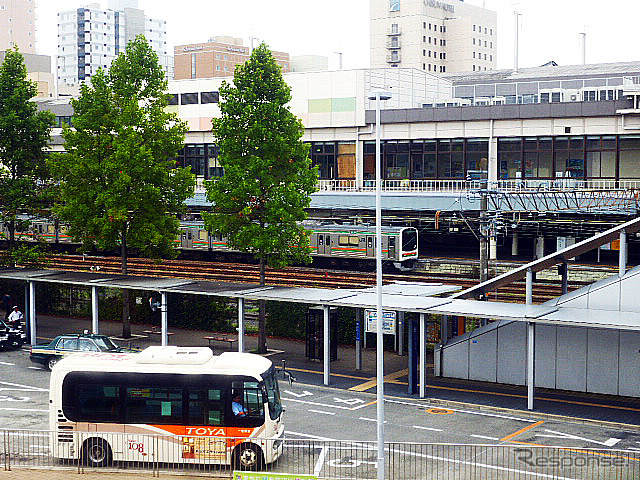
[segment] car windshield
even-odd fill
[[[118,348],[118,346],[113,343],[108,337],[93,337],[94,342],[95,342],[100,349],[102,351],[106,351],[113,350]]]

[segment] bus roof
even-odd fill
[[[247,353],[226,352],[215,357],[209,347],[151,346],[139,353],[107,353],[80,352],[66,356],[54,366],[54,373],[61,375],[74,371],[95,372],[135,372],[158,373],[248,375],[258,378],[272,366],[272,361],[261,356]]]

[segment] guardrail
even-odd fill
[[[383,180],[381,189],[385,192],[410,192],[414,193],[441,192],[465,192],[482,188],[487,188],[505,193],[512,192],[568,191],[585,190],[589,191],[634,190],[640,189],[640,180],[583,180],[568,178],[559,178],[551,180],[538,180],[534,179],[516,180],[501,180],[490,182],[479,180],[411,180],[407,179],[399,180]],[[317,186],[317,192],[374,192],[376,188],[376,180],[364,180],[361,185],[355,180],[319,180]],[[198,187],[195,194],[204,195],[205,191],[203,187]]]
[[[55,432],[16,430],[0,430],[0,469],[9,470],[29,469],[30,479],[39,476],[38,469],[42,470],[42,478],[52,479],[55,471],[96,472],[137,473],[154,477],[176,474],[204,475],[229,479],[237,466],[206,463],[218,460],[228,463],[234,454],[227,447],[237,445],[254,448],[243,439],[178,435],[155,435],[75,432],[70,430]],[[386,478],[396,480],[432,479],[445,480],[524,479],[627,480],[640,478],[640,451],[559,447],[544,447],[530,444],[508,445],[468,445],[405,443],[386,443]],[[273,463],[257,465],[260,471],[305,475],[320,479],[376,479],[376,447],[375,442],[361,442],[285,439],[282,443],[269,439],[256,439],[256,445],[263,449],[281,449],[281,456]],[[90,464],[102,461],[97,446],[107,449],[107,466],[101,467]],[[125,459],[115,459],[115,451],[121,452]],[[66,460],[58,457],[73,457]]]

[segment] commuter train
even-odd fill
[[[314,224],[304,226],[310,233],[310,254],[315,258],[361,265],[375,261],[375,225],[332,225]],[[384,262],[391,263],[400,270],[414,269],[418,256],[418,235],[415,227],[404,227],[382,226],[382,257]],[[193,221],[181,220],[180,236],[175,241],[175,246],[185,252],[238,253],[229,247],[225,237],[206,231],[203,221]],[[30,231],[16,232],[16,241],[31,242],[38,240],[61,246],[74,244],[72,237],[67,232],[67,226],[44,219],[36,219],[31,222]],[[0,224],[0,237],[5,237],[6,231],[4,225]]]

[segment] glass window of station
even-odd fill
[[[223,175],[223,169],[219,166],[217,161],[219,153],[219,146],[210,143],[204,144],[186,144],[179,152],[176,159],[179,166],[184,167],[188,166],[191,167],[192,173],[197,176],[201,176],[207,179]]]
[[[536,178],[541,179],[566,178],[584,179],[640,179],[640,135],[612,135],[566,136],[551,137],[511,137],[498,139],[497,153],[498,157],[498,174],[500,179]]]

